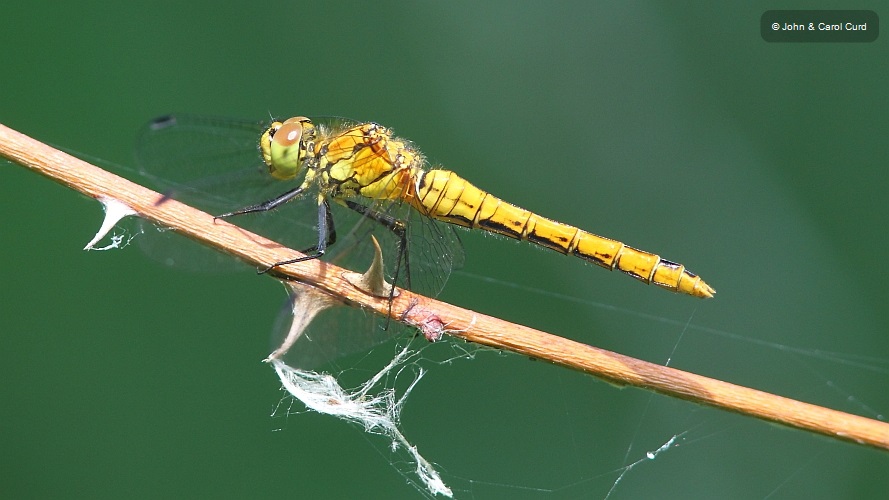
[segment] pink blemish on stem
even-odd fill
[[[412,300],[406,311],[401,316],[401,320],[419,329],[429,342],[437,342],[442,338],[446,330],[446,324],[435,312],[427,312],[423,307],[417,308],[417,300]],[[412,319],[422,315],[423,319],[418,320],[414,320]],[[410,314],[411,319],[405,321]]]
[[[417,324],[417,326],[429,342],[438,342],[442,337],[445,330],[445,323],[434,313],[429,315]]]

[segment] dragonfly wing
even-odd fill
[[[305,325],[303,315],[311,308],[299,303],[307,293],[320,293],[316,291],[305,292],[305,289],[297,286],[289,291],[288,301],[275,327],[271,348],[272,352],[279,352],[287,337],[295,334],[295,341],[281,358],[290,366],[301,369],[314,370],[329,368],[329,364],[344,356],[365,351],[394,337],[396,329],[384,329],[385,323],[378,317],[359,308],[337,305],[319,312]]]
[[[138,133],[136,147],[136,162],[143,177],[147,179],[167,197],[181,201],[214,215],[232,211],[270,199],[293,187],[270,176],[259,152],[258,141],[267,124],[257,121],[238,120],[182,114],[160,117],[148,123]],[[295,200],[286,207],[271,213],[246,215],[233,220],[236,224],[297,249],[306,248],[316,243],[317,206],[314,199],[310,200]],[[209,252],[202,252],[180,242],[178,237],[168,235],[154,236],[140,240],[142,247],[150,256],[163,262],[174,260],[176,265],[190,269],[218,271],[220,258],[209,258]]]
[[[344,243],[337,241],[336,246],[340,247],[335,256],[331,256],[332,262],[355,271],[362,271],[368,267],[373,258],[373,249],[370,236],[374,236],[381,245],[385,267],[389,280],[396,280],[396,285],[434,298],[441,292],[453,269],[461,267],[463,262],[463,248],[459,237],[452,226],[424,216],[401,201],[378,201],[369,206],[372,211],[402,223],[406,231],[406,249],[401,248],[400,239],[395,232],[369,217],[356,215],[347,209],[339,209],[335,215],[338,224],[344,220],[350,221],[339,227],[351,228],[343,236]]]
[[[462,268],[464,257],[462,243],[457,233],[452,225],[441,223],[412,210],[408,225],[409,251],[411,282],[414,291],[434,297],[441,292],[450,276],[452,270]]]
[[[137,136],[135,160],[141,174],[172,198],[191,204],[201,209],[213,212],[241,203],[252,204],[265,195],[271,197],[274,190],[282,190],[266,172],[258,147],[258,140],[264,128],[263,123],[247,121],[188,115],[169,115],[151,121],[142,128]]]

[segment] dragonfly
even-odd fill
[[[373,207],[393,203],[404,203],[424,217],[470,229],[478,229],[529,242],[563,254],[576,256],[610,270],[618,270],[645,283],[701,298],[713,297],[715,290],[682,265],[626,245],[541,216],[503,200],[475,186],[452,171],[429,167],[422,153],[409,142],[394,136],[390,129],[373,122],[356,124],[343,129],[332,129],[315,123],[307,117],[299,116],[272,123],[260,136],[259,147],[270,176],[281,181],[292,181],[302,177],[298,186],[270,200],[220,215],[225,217],[272,210],[295,198],[305,195],[313,188],[317,190],[319,240],[304,257],[275,264],[278,265],[321,257],[334,239],[329,202],[333,201],[383,225],[398,236],[400,253],[407,249],[406,232],[403,222]],[[405,260],[408,269],[406,278],[410,280],[409,261]]]
[[[452,171],[432,166],[414,144],[393,134],[391,129],[374,122],[362,122],[339,118],[314,119],[300,116],[265,123],[185,115],[170,115],[152,121],[141,131],[136,157],[144,173],[172,187],[171,196],[226,218],[273,212],[276,217],[258,217],[247,227],[272,238],[293,237],[306,256],[276,263],[264,271],[289,263],[324,257],[346,267],[361,253],[371,231],[382,231],[390,242],[382,255],[395,255],[397,261],[389,273],[396,285],[433,296],[439,294],[451,271],[462,263],[462,246],[454,228],[476,229],[524,241],[613,270],[618,270],[646,284],[701,298],[713,297],[715,290],[684,265],[540,215],[503,200],[479,188]],[[280,207],[296,201],[300,208],[282,218]],[[344,208],[334,218],[332,205]],[[281,183],[289,183],[291,187],[282,193]],[[345,227],[340,219],[351,221]],[[336,229],[350,227],[345,233]]]

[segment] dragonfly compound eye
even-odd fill
[[[280,121],[275,121],[264,131],[260,139],[259,145],[262,156],[265,163],[270,166],[271,164],[271,142],[277,131],[282,125]]]
[[[288,147],[298,143],[300,141],[302,134],[302,125],[299,123],[284,123],[274,134],[272,141],[283,147]]]
[[[273,133],[269,133],[269,150],[267,155],[263,152],[270,174],[277,179],[284,180],[292,179],[298,175],[302,158],[301,149],[301,141],[303,130],[302,123],[288,120],[282,124]]]

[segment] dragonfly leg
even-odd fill
[[[302,194],[304,190],[303,187],[297,187],[286,192],[274,198],[258,204],[249,206],[235,211],[219,215],[215,217],[217,219],[250,213],[263,212],[273,210],[281,205],[286,203]]]
[[[262,270],[258,271],[258,274],[264,274],[279,266],[316,259],[323,256],[327,248],[335,243],[337,237],[334,222],[328,201],[325,199],[319,204],[318,213],[318,244],[302,251],[306,255],[299,258],[278,262]]]
[[[391,290],[389,298],[389,313],[386,324],[383,329],[387,331],[391,317],[392,304],[399,276],[399,271],[403,260],[406,274],[405,279],[405,284],[407,289],[411,289],[411,275],[408,250],[406,228],[404,222],[390,215],[382,213],[350,200],[342,200],[348,208],[379,223],[392,232],[398,239],[397,257]]]
[[[343,200],[347,207],[358,213],[367,217],[379,223],[392,232],[398,239],[397,260],[393,280],[397,285],[398,271],[401,266],[402,258],[404,261],[406,274],[405,281],[407,288],[410,289],[410,280],[411,276],[409,262],[406,229],[404,222],[390,215],[382,213],[350,200]]]
[[[327,248],[333,245],[337,241],[337,236],[333,217],[327,200],[325,199],[319,206],[319,219],[318,223],[319,239],[318,244],[303,250],[300,252],[309,255],[314,255],[314,258],[321,257]],[[310,259],[301,259],[305,261]],[[322,219],[322,211],[324,215]]]

